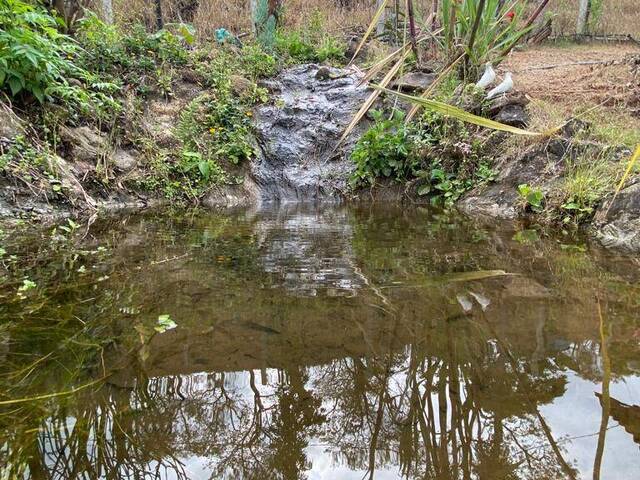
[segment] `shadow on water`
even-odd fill
[[[19,241],[5,239],[7,253],[16,255],[13,265],[5,260],[0,295],[0,478],[353,479],[545,479],[572,478],[633,479],[640,470],[640,286],[637,260],[528,231],[516,232],[508,225],[479,225],[454,215],[418,209],[284,207],[265,211],[172,213],[164,211],[125,216],[93,225],[82,240],[51,239],[49,232],[24,232]],[[170,315],[178,327],[161,333],[153,330],[160,315]],[[25,274],[38,287],[16,294]]]

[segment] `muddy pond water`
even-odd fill
[[[121,216],[76,229],[5,232],[0,281],[0,478],[67,479],[456,479],[640,479],[640,263],[637,258],[602,250],[580,238],[499,224],[478,224],[455,214],[417,208],[291,206],[229,213],[159,211]]]

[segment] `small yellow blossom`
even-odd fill
[[[212,128],[209,129],[209,131],[211,134],[215,134],[216,130],[213,126]]]
[[[252,117],[253,113],[251,111],[247,111],[246,114],[247,117]]]

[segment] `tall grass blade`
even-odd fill
[[[435,89],[440,82],[447,76],[458,63],[458,62],[464,58],[464,54],[462,54],[448,65],[439,75],[429,87],[426,91],[421,94],[421,98],[428,98]],[[414,103],[407,115],[404,123],[409,123],[413,118],[422,106],[418,103]]]
[[[418,64],[420,63],[420,59],[417,44],[416,38],[417,38],[416,32],[414,11],[413,0],[406,0],[406,7],[407,15],[409,22],[409,30],[411,45]]]
[[[473,26],[471,31],[470,36],[468,43],[467,50],[468,52],[472,51],[482,16],[483,15],[486,3],[486,0],[480,0],[478,6]]]
[[[373,104],[380,94],[391,81],[403,65],[405,60],[411,51],[411,49],[406,49],[399,59],[381,81],[379,86],[372,93],[367,99],[353,118],[338,142],[334,150],[338,148],[358,124]]]
[[[636,163],[640,160],[640,145],[638,145],[627,166],[627,168],[619,184],[616,189],[614,196],[610,204],[610,207],[614,203],[620,191],[621,191],[634,168]]]
[[[375,14],[370,25],[369,26],[366,31],[354,54],[349,63],[351,65],[361,50],[367,40],[376,27],[380,18],[388,4],[389,0],[383,0]]]
[[[472,114],[457,107],[438,101],[425,98],[408,95],[402,93],[387,89],[381,86],[372,86],[379,91],[395,95],[407,101],[419,104],[431,110],[467,123],[476,125],[493,130],[502,131],[514,134],[526,136],[541,136],[549,134],[551,132],[534,132],[503,124],[499,122]]]

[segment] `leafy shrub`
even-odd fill
[[[78,21],[77,37],[82,47],[78,54],[78,63],[83,67],[112,81],[134,86],[138,88],[139,93],[145,93],[149,87],[144,81],[150,78],[157,83],[164,69],[158,67],[164,65],[180,66],[186,64],[189,58],[189,53],[186,47],[193,41],[191,29],[185,25],[175,25],[175,33],[166,28],[152,34],[147,33],[142,25],[134,25],[126,32],[119,30],[115,25],[107,25],[91,12],[87,12],[84,18]]]
[[[543,208],[544,195],[539,188],[532,187],[527,184],[522,184],[518,186],[518,193],[521,198],[525,203],[528,208],[537,213],[542,212]]]
[[[10,95],[21,100],[28,101],[30,96],[35,97],[41,104],[46,101],[59,103],[73,116],[89,116],[104,120],[113,116],[119,111],[119,105],[110,95],[118,88],[114,84],[102,81],[97,77],[86,70],[76,65],[75,61],[81,50],[71,38],[58,32],[56,20],[45,10],[26,3],[20,0],[0,0],[0,89],[7,90]],[[71,80],[76,81],[72,86]]]
[[[396,109],[390,117],[379,111],[372,111],[374,123],[357,143],[351,157],[357,166],[350,181],[354,188],[373,184],[377,178],[391,178],[396,181],[405,181],[417,179],[417,194],[430,197],[432,202],[441,202],[448,206],[459,199],[463,193],[477,185],[494,181],[496,174],[482,158],[480,143],[475,140],[463,122],[446,118],[440,114],[429,111],[424,112],[415,123],[408,125],[403,121],[405,115]]]
[[[21,94],[31,94],[42,103],[51,92],[52,88],[66,86],[66,77],[77,71],[71,60],[77,51],[77,46],[71,39],[58,31],[55,19],[44,9],[19,0],[0,0],[0,89],[7,90],[15,97]]]
[[[409,128],[403,121],[404,115],[400,110],[395,110],[390,118],[385,118],[383,112],[375,110],[371,112],[375,124],[362,136],[356,145],[352,153],[352,159],[357,165],[350,182],[354,187],[373,184],[377,178],[392,178],[397,181],[405,180],[414,175],[418,163],[411,154],[412,142]]]
[[[196,173],[207,182],[211,180],[224,181],[224,174],[219,165],[224,162],[236,165],[249,158],[253,155],[253,146],[249,143],[251,124],[250,120],[251,112],[233,97],[216,94],[204,94],[192,101],[183,112],[176,130],[178,138],[182,141],[183,146],[182,159],[182,167],[185,172]]]
[[[276,75],[278,67],[276,59],[256,45],[244,45],[239,55],[236,50],[223,47],[211,52],[200,51],[195,54],[193,59],[195,69],[202,78],[205,86],[225,90],[229,90],[231,86],[231,75],[237,75],[244,76],[254,81],[260,78]]]

